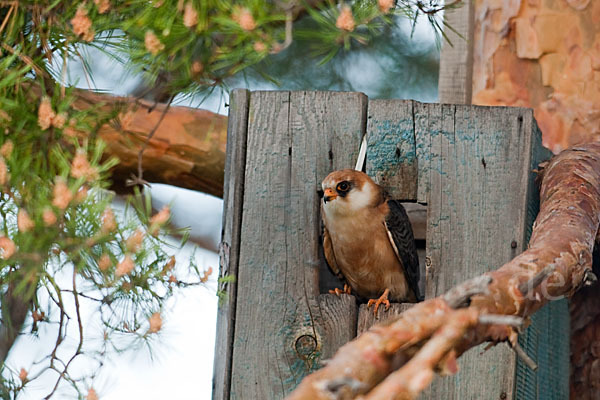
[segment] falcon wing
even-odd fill
[[[337,264],[330,236],[328,231],[326,227],[323,227],[323,248],[325,257],[328,264],[332,271],[336,276],[344,281],[344,278]]]
[[[396,255],[401,262],[404,268],[404,273],[409,286],[413,291],[418,301],[422,299],[419,289],[418,284],[420,276],[419,263],[416,246],[410,222],[406,212],[400,202],[393,200],[388,200],[389,212],[385,222],[388,236]]]

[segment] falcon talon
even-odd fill
[[[351,287],[346,284],[344,284],[344,288],[342,289],[337,288],[330,290],[329,291],[330,294],[334,294],[338,296],[339,298],[341,295],[342,294],[346,294],[350,295],[351,293]]]
[[[376,315],[379,307],[382,303],[383,304],[387,307],[385,307],[386,311],[388,310],[390,306],[390,301],[389,303],[388,297],[390,290],[386,288],[383,294],[377,299],[370,299],[367,304],[367,307],[370,309],[371,305],[375,304],[374,311],[374,315]]]
[[[351,287],[349,285],[345,284],[344,285],[343,293],[350,295],[351,295]]]

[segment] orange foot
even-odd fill
[[[367,304],[367,307],[369,307],[374,304],[375,304],[374,310],[374,314],[376,315],[379,307],[382,303],[386,305],[386,310],[389,308],[390,304],[388,297],[390,291],[387,287],[383,294],[377,299],[370,299]]]
[[[333,290],[329,290],[330,295],[331,294],[335,294],[339,297],[342,293],[351,295],[351,288],[349,285],[345,284],[343,289],[336,288]]]

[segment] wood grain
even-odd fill
[[[406,203],[402,203],[402,204],[406,211],[410,221],[414,236],[415,240],[426,240],[427,213],[427,207],[421,204],[415,203]]]
[[[372,307],[368,308],[366,304],[361,304],[359,310],[357,328],[357,336],[371,328],[373,325],[383,323],[393,319],[414,305],[413,303],[391,303],[389,309],[385,310],[385,306],[381,306],[375,315]]]
[[[428,207],[427,255],[428,259],[426,298],[437,296],[464,280],[494,269],[515,257],[526,245],[526,235],[533,220],[528,217],[528,203],[533,200],[528,195],[533,178],[530,172],[532,147],[538,143],[533,140],[537,134],[533,127],[533,116],[531,110],[516,108],[494,108],[454,105],[431,105],[435,111],[428,116],[438,115],[440,120],[434,126],[440,126],[440,131],[431,131],[430,180]],[[460,377],[436,378],[430,390],[421,397],[431,399],[502,398],[512,399],[515,382],[516,362],[514,354],[505,346],[498,346],[482,354],[481,346],[467,352],[460,360]]]
[[[444,40],[441,51],[438,90],[440,103],[471,104],[472,100],[473,47],[474,17],[475,2],[467,1],[461,3],[458,8],[444,11],[444,23],[453,28],[444,30],[451,43]]]
[[[240,234],[243,204],[244,178],[246,151],[246,142],[250,93],[246,90],[235,90],[231,93],[228,123],[228,143],[226,153],[222,242],[220,246],[220,266],[219,277],[229,276],[237,276],[240,245]],[[213,381],[213,400],[228,400],[231,377],[231,365],[233,350],[233,338],[235,323],[235,315],[237,296],[237,282],[233,281],[226,284],[220,284],[219,289],[227,296],[219,305],[217,316],[217,327],[215,351]]]
[[[318,298],[319,307],[322,318],[322,326],[321,361],[330,359],[340,347],[348,341],[356,336],[357,328],[358,305],[354,296],[345,294],[339,296],[332,294],[321,294]]]
[[[366,173],[377,183],[382,186],[392,199],[404,201],[416,201],[417,193],[417,158],[416,154],[413,112],[413,101],[399,100],[370,100],[368,109]]]
[[[319,254],[320,214],[316,185],[334,168],[351,167],[355,159],[364,130],[366,114],[366,97],[357,93],[310,92],[252,92],[249,116],[246,165],[238,285],[231,388],[231,399],[280,399],[290,392],[306,374],[318,368],[324,354],[329,355],[352,337],[356,324],[356,307],[353,302],[331,299],[325,303],[319,303]],[[321,309],[327,304],[335,309],[338,336],[323,337],[332,332],[331,311]]]
[[[441,113],[442,107],[438,104],[431,104],[414,102],[414,124],[416,149],[418,172],[417,178],[418,182],[417,195],[417,202],[421,204],[427,204],[430,189],[431,159],[431,154],[432,150],[431,146],[432,138],[437,136],[441,130]]]

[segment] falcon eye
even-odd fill
[[[338,192],[345,192],[349,190],[350,189],[350,185],[347,181],[343,181],[339,183],[336,188]]]

